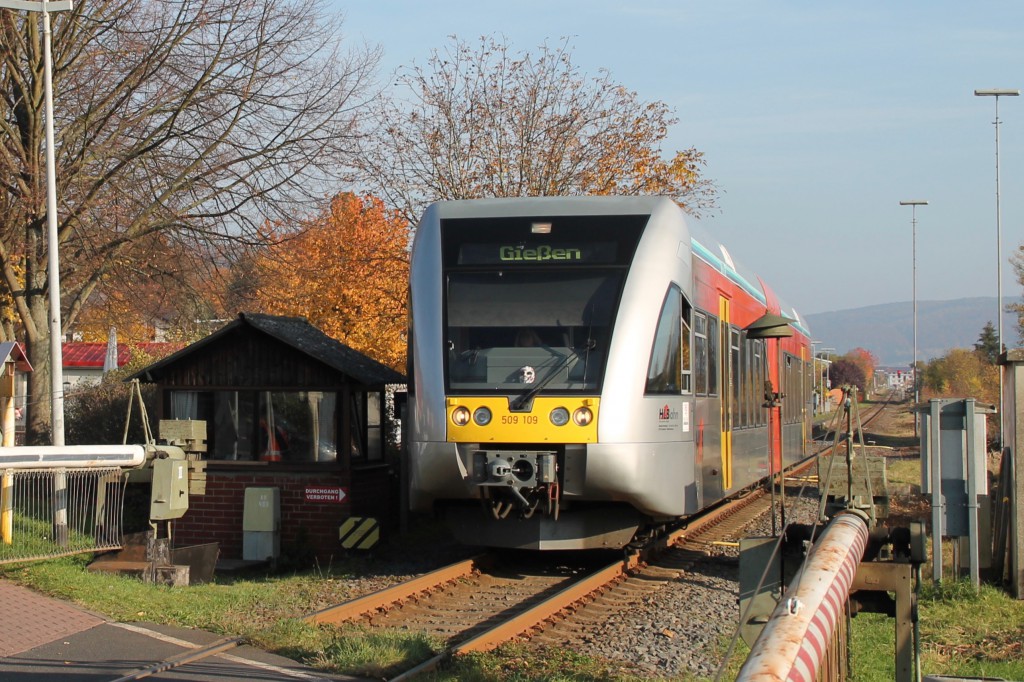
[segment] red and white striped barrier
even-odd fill
[[[863,556],[868,539],[868,528],[866,520],[856,513],[842,512],[834,518],[818,539],[752,648],[736,680],[746,682],[776,680],[799,682],[814,682],[837,624],[843,614],[853,580]]]

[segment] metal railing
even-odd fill
[[[127,473],[118,467],[67,468],[36,469],[0,468],[0,564],[63,556],[100,550],[119,549],[122,545],[122,528]]]

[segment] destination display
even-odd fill
[[[618,245],[614,242],[566,243],[511,243],[472,243],[461,245],[458,258],[458,265],[556,265],[579,264],[610,264],[616,262]]]

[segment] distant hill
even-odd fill
[[[911,364],[913,357],[913,304],[908,301],[803,316],[807,323],[815,340],[823,342],[820,347],[834,347],[840,355],[853,348],[862,347],[876,354],[881,366],[898,366]],[[973,348],[985,324],[990,321],[995,324],[996,297],[978,297],[946,301],[918,301],[918,359],[924,361],[944,355],[951,348]],[[1003,313],[1003,342],[1008,349],[1021,346],[1015,314]],[[1004,298],[1004,304],[1019,302],[1019,299]]]

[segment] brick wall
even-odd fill
[[[279,489],[281,521],[280,540],[282,559],[302,559],[314,555],[323,564],[341,552],[337,529],[343,520],[356,513],[351,496],[341,503],[306,500],[305,491],[308,486],[351,488],[341,472],[278,473],[266,472],[226,472],[207,469],[206,495],[189,497],[189,509],[184,517],[175,521],[172,532],[175,547],[218,541],[220,545],[220,557],[224,559],[241,559],[243,544],[243,517],[245,489],[252,487],[275,487]]]

